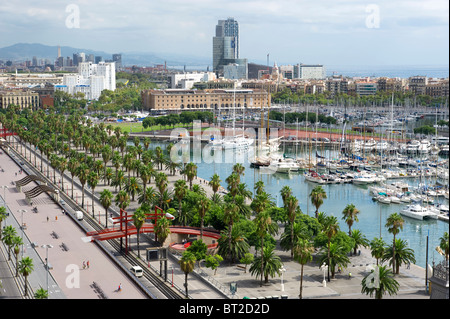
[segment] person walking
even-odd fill
[[[89,270],[90,265],[89,260],[87,262],[87,267]]]

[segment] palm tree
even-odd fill
[[[185,273],[185,297],[188,298],[188,284],[187,280],[188,278],[188,274],[194,270],[195,266],[196,259],[194,254],[188,251],[185,251],[179,261],[180,266],[181,270]]]
[[[59,160],[58,166],[60,171],[61,179],[61,188],[64,193],[64,173],[67,169],[68,162],[66,158],[64,157],[60,157]]]
[[[439,247],[444,254],[446,262],[448,263],[449,259],[449,234],[448,232],[444,232],[444,235],[438,240],[440,240],[440,244]]]
[[[337,218],[333,216],[327,216],[325,218],[322,231],[324,232],[328,239],[328,281],[330,281],[330,270],[331,266],[330,261],[330,246],[332,237],[336,235],[339,230],[339,226],[337,220]]]
[[[256,275],[256,277],[261,276],[261,287],[262,285],[262,280],[264,276],[264,283],[268,283],[269,276],[273,277],[277,274],[280,275],[280,271],[282,264],[280,257],[275,255],[274,251],[274,247],[269,245],[263,248],[261,256],[256,257],[253,262],[249,270],[252,275]]]
[[[1,206],[0,209],[0,229],[3,229],[2,224],[4,219],[5,220],[7,218],[8,214],[5,207],[3,206]],[[0,230],[0,241],[2,238],[2,233]]]
[[[21,237],[19,236],[14,236],[12,239],[12,243],[14,247],[14,251],[16,262],[16,277],[17,277],[19,273],[19,269],[18,267],[19,263],[18,256],[20,252],[20,248],[24,243]]]
[[[140,230],[144,223],[145,223],[146,215],[144,210],[140,208],[139,208],[133,213],[132,217],[133,223],[136,228],[137,232],[137,241],[138,257],[140,260],[140,251],[139,247],[140,237]]]
[[[357,249],[360,246],[367,247],[369,246],[369,242],[362,232],[361,231],[356,229],[357,230],[353,230],[350,237],[355,241],[355,244],[353,254],[356,255]]]
[[[301,264],[300,285],[300,287],[299,298],[302,299],[303,281],[303,277],[304,265],[305,265],[312,260],[312,253],[314,252],[314,248],[312,244],[306,239],[299,238],[297,242],[295,243],[294,248],[294,256],[295,260]]]
[[[263,284],[262,279],[263,270],[264,262],[264,238],[269,231],[271,230],[272,220],[268,212],[267,211],[263,211],[259,213],[258,213],[254,220],[256,224],[256,231],[259,238],[260,236],[261,244],[261,258],[262,258],[260,262],[261,270],[260,275],[261,273],[261,281],[260,286],[262,287]],[[276,225],[275,223],[272,225]]]
[[[15,228],[13,226],[9,225],[7,226],[5,226],[2,230],[2,240],[8,247],[8,260],[11,260],[11,248],[12,248],[14,244],[13,239],[17,234],[17,232]]]
[[[331,271],[331,278],[335,279],[335,274],[336,266],[344,268],[346,267],[350,261],[347,255],[347,252],[345,247],[336,242],[329,243],[327,250],[322,247],[319,262],[322,266],[324,263],[328,265],[328,275]]]
[[[375,299],[382,299],[384,294],[389,293],[389,295],[396,295],[399,288],[399,284],[393,277],[392,271],[386,267],[388,266],[377,266],[371,273],[364,277],[361,283],[362,285],[361,293],[364,293],[370,295],[370,297],[375,296]]]
[[[37,289],[34,295],[34,298],[37,299],[48,299],[48,291],[41,287],[38,289]]]
[[[370,243],[372,257],[376,258],[377,262],[377,266],[378,264],[380,259],[384,256],[386,244],[382,238],[374,238]]]
[[[240,177],[241,175],[245,175],[244,170],[245,172],[245,167],[241,164],[240,163],[236,163],[233,167],[233,173],[235,173],[238,177],[238,185],[240,182]]]
[[[264,182],[260,180],[256,182],[254,188],[256,194],[258,195],[263,192],[265,191],[264,184]]]
[[[125,191],[127,191],[131,196],[133,202],[136,194],[141,192],[141,186],[140,186],[136,177],[132,177],[128,179],[125,185]]]
[[[108,189],[104,189],[100,194],[100,200],[101,204],[105,210],[105,215],[106,225],[106,229],[108,226],[108,210],[112,203],[113,196],[112,192]]]
[[[416,262],[413,249],[408,248],[408,243],[404,240],[400,239],[396,239],[395,244],[395,269],[394,274],[399,274],[399,269],[402,264],[408,264]],[[385,252],[383,257],[383,261],[389,260],[394,261],[393,255],[394,247],[390,246]]]
[[[293,196],[289,196],[283,200],[285,208],[288,212],[288,217],[291,227],[291,239],[295,238],[294,237],[294,229],[293,225],[296,217],[296,212],[298,205],[298,200],[297,198]],[[294,256],[294,242],[292,239],[291,244],[291,258],[295,257]]]
[[[318,185],[311,191],[310,196],[312,204],[316,207],[315,215],[316,219],[318,216],[318,212],[319,208],[323,203],[323,199],[326,199],[327,197],[325,190],[319,185]]]
[[[235,259],[239,259],[245,255],[249,250],[249,245],[245,236],[244,230],[240,227],[233,227],[231,233],[231,241],[229,234],[228,227],[225,227],[225,229],[221,231],[221,237],[218,239],[219,249],[218,253],[222,256],[226,256],[230,255],[231,261],[230,259],[231,264],[235,262]]]
[[[84,209],[84,195],[85,185],[87,181],[89,173],[89,169],[87,165],[84,163],[83,163],[78,166],[76,175],[77,175],[82,186],[82,206]]]
[[[211,178],[210,183],[209,181],[209,186],[212,188],[214,195],[217,193],[219,188],[220,188],[220,184],[221,182],[220,178],[218,174],[214,174]]]
[[[182,179],[180,179],[176,181],[174,185],[174,196],[177,198],[178,202],[178,206],[179,216],[181,216],[182,203],[182,199],[186,196],[188,189],[188,188],[185,181]],[[184,222],[183,225],[184,226],[185,226]]]
[[[94,209],[94,202],[95,188],[97,185],[99,178],[98,174],[94,171],[91,171],[88,176],[87,180],[88,184],[91,188],[92,189],[91,193],[92,197],[92,216],[94,217],[95,210]]]
[[[147,205],[151,208],[153,208],[153,206],[156,202],[156,193],[154,188],[152,187],[147,187],[145,191],[146,192],[142,192],[138,199],[138,203],[142,205]]]
[[[292,189],[288,186],[283,186],[283,187],[280,192],[282,199],[284,207],[285,205],[286,207],[286,199],[292,196]]]
[[[224,208],[224,218],[223,218],[225,223],[228,224],[228,229],[229,247],[233,246],[232,245],[232,232],[233,224],[239,220],[239,210],[238,206],[233,203],[227,203]],[[232,259],[231,252],[230,250],[230,260]]]
[[[190,189],[192,189],[192,182],[195,176],[196,178],[197,174],[197,165],[191,162],[187,164],[184,170],[185,172],[185,174],[188,180],[189,181]]]
[[[149,166],[147,165],[141,164],[141,165],[139,168],[139,174],[143,184],[143,191],[145,197],[145,195],[146,185],[148,184],[152,175],[152,173]]]
[[[233,173],[227,177],[225,181],[228,185],[227,188],[229,192],[229,194],[233,197],[238,193],[239,177],[236,173]]]
[[[395,264],[395,236],[403,229],[404,219],[397,213],[392,213],[387,219],[386,225],[384,226],[388,227],[388,232],[393,234],[393,252],[392,259],[393,273],[395,274],[396,269]]]
[[[158,219],[156,224],[154,228],[155,233],[155,237],[156,237],[161,247],[171,232],[170,229],[170,220],[164,216],[162,216],[162,217]]]
[[[200,240],[203,240],[203,236],[204,220],[206,213],[208,210],[210,206],[210,201],[206,196],[202,196],[198,199],[197,206],[198,207],[197,209],[200,219]]]
[[[116,194],[115,198],[115,202],[116,206],[117,206],[123,210],[125,210],[127,206],[128,207],[130,200],[129,196],[127,192],[123,190],[121,190]]]
[[[27,278],[34,269],[34,267],[32,259],[29,257],[23,257],[19,263],[19,272],[24,276],[25,286],[25,290],[24,295],[27,296],[28,292],[28,283]]]
[[[358,222],[359,221],[357,216],[360,212],[355,206],[354,204],[348,204],[344,209],[342,213],[343,213],[343,217],[342,218],[347,224],[349,228],[349,236],[351,236],[352,235],[351,228],[354,222]]]
[[[78,167],[80,163],[75,157],[71,157],[68,163],[68,167],[67,167],[69,172],[71,173],[72,181],[71,186],[72,184],[72,193],[71,197],[73,200],[73,189],[74,189],[73,185],[74,177],[76,176]]]

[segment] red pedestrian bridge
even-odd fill
[[[112,218],[113,220],[113,227],[107,228],[97,231],[91,231],[86,234],[92,241],[96,240],[101,241],[120,238],[125,238],[126,253],[128,250],[128,235],[136,235],[138,232],[137,228],[133,224],[132,216],[122,209],[120,211],[120,216]],[[164,216],[169,219],[175,219],[171,214],[164,214],[163,210],[159,207],[155,207],[155,212],[145,214],[146,218],[141,228],[139,229],[139,233],[153,233],[154,229],[157,224],[158,219]],[[201,229],[196,227],[180,226],[171,226],[169,227],[171,234],[179,234],[188,236],[191,235],[201,236]],[[203,237],[211,239],[212,243],[208,245],[208,249],[217,247],[217,241],[221,236],[219,231],[208,229],[203,229]],[[182,247],[174,247],[175,249],[180,250],[185,249]],[[154,223],[148,222],[146,220],[154,220]],[[171,246],[178,245],[177,243],[172,243]]]

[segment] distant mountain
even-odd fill
[[[186,56],[175,54],[168,54],[144,52],[113,52],[116,53],[122,53],[122,65],[129,66],[135,65],[140,66],[151,66],[155,64],[162,64],[167,63],[168,66],[206,66],[211,64],[211,58]],[[0,59],[3,60],[23,61],[30,60],[35,56],[39,59],[48,59],[52,61],[56,60],[58,51],[58,46],[52,46],[35,43],[18,43],[13,45],[1,48],[0,49]],[[87,49],[82,49],[65,46],[61,46],[61,56],[72,58],[74,53],[84,52],[86,55],[93,54],[96,56],[101,56],[105,59],[112,59],[112,53]]]

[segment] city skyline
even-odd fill
[[[130,52],[152,52],[166,54],[182,54],[207,58],[212,66],[212,40],[217,22],[233,16],[239,23],[240,51],[239,55],[252,61],[265,62],[268,53],[270,57],[270,63],[287,64],[299,63],[333,65],[448,65],[449,47],[449,37],[448,1],[443,0],[417,1],[374,1],[370,3],[349,0],[335,1],[324,0],[317,2],[287,0],[279,1],[216,1],[200,0],[187,3],[180,0],[171,0],[163,2],[135,0],[127,2],[100,0],[94,2],[82,0],[65,3],[53,0],[43,2],[31,0],[21,1],[14,0],[0,4],[0,30],[4,30],[0,39],[0,48],[21,42],[90,48],[94,50],[122,53],[124,57]]]

